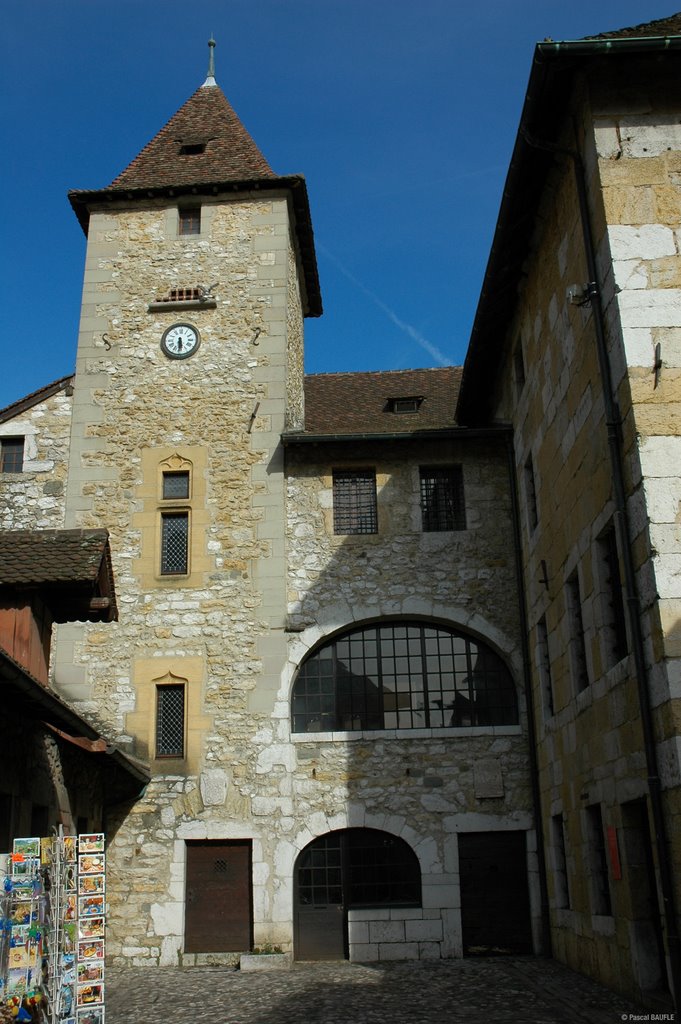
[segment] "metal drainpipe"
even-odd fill
[[[543,955],[552,956],[552,947],[543,825],[543,820],[539,782],[535,718],[528,636],[528,624],[522,553],[522,544],[514,443],[511,435],[507,440],[507,459],[514,540],[515,566],[519,600],[520,630],[527,719],[531,787],[536,825],[537,851],[539,874],[541,921]]]
[[[654,728],[651,708],[637,585],[630,536],[623,467],[621,412],[613,394],[612,374],[606,339],[605,324],[588,203],[588,193],[584,166],[579,152],[535,139],[524,131],[523,136],[528,145],[567,156],[573,160],[588,277],[588,298],[593,310],[597,352],[602,383],[615,506],[615,518],[622,556],[628,622],[631,636],[647,771],[649,795],[663,906],[662,911],[663,923],[666,927],[671,986],[676,1007],[681,1003],[681,946],[678,934],[671,861],[669,856]]]

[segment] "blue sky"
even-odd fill
[[[216,79],[276,173],[304,173],[308,182],[325,314],[306,322],[307,372],[408,368],[463,361],[524,96],[535,42],[543,38],[572,39],[671,15],[674,3],[651,0],[483,0],[462,6],[457,0],[262,0],[254,4],[198,0],[4,0],[1,73],[3,134],[5,363],[0,385],[0,408],[74,369],[85,240],[65,196],[69,188],[104,188],[205,79],[210,33],[216,37]]]

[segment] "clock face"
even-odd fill
[[[162,351],[170,358],[177,359],[187,358],[197,351],[200,341],[198,331],[189,324],[175,324],[164,332],[161,342]]]

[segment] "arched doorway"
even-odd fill
[[[421,905],[421,879],[418,859],[406,842],[398,837],[379,830],[359,828],[350,828],[329,833],[316,839],[301,851],[296,861],[294,894],[295,954],[298,960],[323,960],[346,959],[348,955],[348,910],[354,908],[417,907]]]

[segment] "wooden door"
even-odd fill
[[[198,952],[249,951],[252,947],[251,840],[187,842],[185,920],[185,952]]]
[[[459,834],[459,850],[463,947],[464,955],[490,955],[531,953],[532,948],[526,856],[526,837],[521,830]]]

